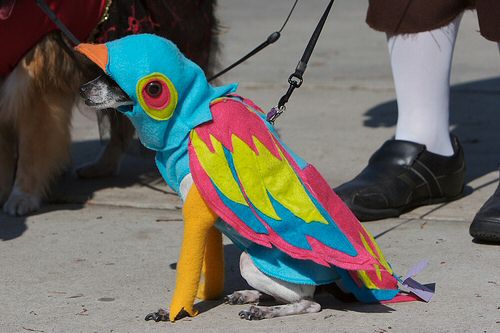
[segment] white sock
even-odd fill
[[[426,145],[428,151],[438,154],[448,156],[453,155],[453,150],[449,134],[449,93],[451,64],[456,37],[461,19],[461,15],[447,26],[427,32],[412,34],[388,36],[388,45],[397,98],[398,110],[398,118],[395,138],[399,140],[406,140]]]

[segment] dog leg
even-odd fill
[[[83,179],[105,177],[112,176],[118,172],[119,166],[123,155],[130,143],[133,137],[134,131],[134,127],[126,117],[117,111],[109,111],[111,112],[105,116],[109,117],[110,126],[111,126],[110,140],[100,154],[100,155],[96,161],[92,163],[84,165],[76,170],[77,176]]]
[[[267,307],[257,306],[251,306],[248,310],[244,310],[239,313],[240,317],[249,320],[258,320],[276,317],[298,314],[320,312],[321,306],[317,303],[312,301],[315,289],[315,285],[301,285],[291,283],[268,276],[263,273],[257,268],[248,254],[244,251],[240,258],[240,268],[242,277],[246,280],[248,284],[259,291],[271,296],[277,300],[287,304],[279,306],[271,306]]]
[[[70,129],[71,121],[71,110],[75,97],[75,92],[80,82],[80,74],[75,68],[72,58],[61,49],[54,34],[49,34],[43,39],[21,60],[2,86],[2,111],[10,115],[12,127],[17,135],[17,162],[13,189],[3,208],[6,213],[12,215],[24,215],[38,209],[50,183],[69,162]]]
[[[279,306],[252,306],[247,310],[243,310],[239,312],[240,318],[248,320],[259,320],[298,314],[313,313],[319,312],[321,309],[321,305],[311,300],[302,299],[298,302],[290,304]]]
[[[70,112],[72,100],[65,96],[55,96],[50,94],[41,98],[36,106],[36,110],[21,110],[19,114],[18,139],[18,161],[15,181],[13,190],[3,208],[4,212],[11,215],[24,215],[39,209],[41,203],[41,199],[45,194],[48,186],[55,176],[60,173],[69,161],[70,132]]]

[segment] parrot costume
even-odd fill
[[[133,102],[133,106],[118,109],[132,121],[143,144],[156,152],[156,163],[164,179],[184,200],[184,236],[177,271],[177,283],[169,313],[172,321],[183,308],[190,315],[196,314],[193,305],[195,297],[206,298],[218,297],[223,289],[223,265],[221,232],[250,255],[256,266],[267,275],[296,284],[322,285],[335,282],[343,291],[351,293],[362,302],[377,302],[393,300],[399,293],[398,280],[372,236],[363,227],[314,167],[293,153],[278,137],[272,125],[268,123],[262,110],[249,100],[233,94],[238,86],[234,84],[218,87],[209,85],[202,70],[182,55],[174,44],[167,40],[153,35],[134,35],[104,44],[80,44],[76,49],[98,64],[128,95]],[[203,272],[204,282],[199,284]]]

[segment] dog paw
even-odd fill
[[[163,309],[159,309],[157,312],[149,313],[145,318],[146,321],[154,320],[156,322],[165,321],[169,321],[169,313],[168,311]]]
[[[243,310],[239,312],[239,315],[241,319],[252,320],[261,320],[266,318],[265,313],[260,308],[255,306],[251,306],[248,310]]]
[[[7,214],[13,216],[22,216],[30,213],[35,211],[39,209],[41,205],[41,200],[40,196],[24,192],[15,186],[8,199],[3,206],[3,211]]]
[[[76,169],[76,173],[79,178],[84,179],[100,178],[113,176],[116,175],[118,168],[116,164],[105,164],[97,162],[95,163],[87,164],[80,167],[80,168]]]
[[[252,290],[245,290],[241,291],[236,291],[229,295],[225,296],[224,301],[225,299],[225,303],[232,305],[238,305],[252,303],[257,303],[261,294],[259,292]]]
[[[231,305],[246,304],[244,296],[239,292],[235,292],[231,294],[224,297],[225,304],[226,303]]]

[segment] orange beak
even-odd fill
[[[104,44],[93,44],[81,43],[75,47],[75,50],[83,54],[87,57],[102,69],[107,74],[106,66],[107,68],[109,58],[108,57],[108,47]]]

